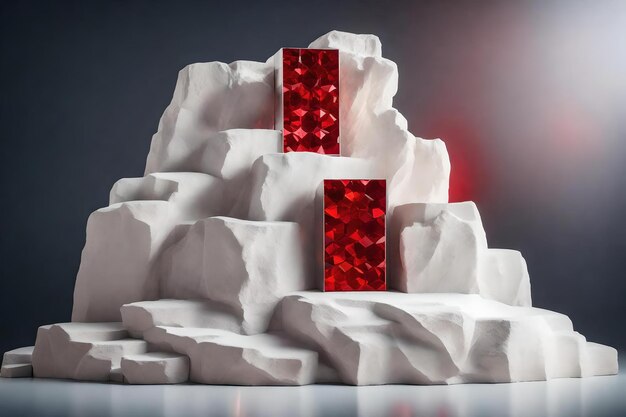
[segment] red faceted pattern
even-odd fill
[[[386,267],[385,238],[386,196],[386,180],[324,180],[324,187],[325,277],[324,291],[373,291],[386,289],[385,271]]]
[[[340,154],[339,135],[339,59],[338,50],[283,48],[283,78],[282,82],[283,104],[283,138],[284,152],[314,152],[324,154]]]

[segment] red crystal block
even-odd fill
[[[278,114],[277,120],[283,131],[283,144],[284,152],[314,152],[324,154],[340,154],[339,135],[339,55],[338,50],[326,49],[312,49],[282,48],[282,75],[278,81],[282,86],[282,114]]]
[[[386,209],[386,180],[324,180],[324,227],[325,239],[324,264],[324,291],[373,291],[386,289],[385,271],[386,267],[385,227]]]

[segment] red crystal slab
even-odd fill
[[[324,291],[374,291],[386,289],[386,247],[385,243],[386,231],[386,180],[324,180],[324,231],[325,235],[324,260]]]
[[[282,79],[278,80],[282,85],[282,117],[283,143],[284,152],[314,152],[324,154],[340,154],[339,135],[339,50],[325,49],[282,48]]]

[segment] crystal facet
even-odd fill
[[[282,96],[282,112],[278,112],[277,116],[278,128],[282,128],[284,141],[284,152],[296,151],[301,152],[314,152],[324,154],[340,154],[339,137],[339,57],[338,50],[330,49],[316,49],[282,48],[282,67],[279,73],[278,83],[282,86],[281,92]]]
[[[324,230],[325,236],[324,265],[324,291],[373,291],[386,289],[385,271],[386,267],[385,239],[386,231],[386,180],[324,180]]]

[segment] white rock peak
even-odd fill
[[[445,145],[440,139],[426,140],[409,133],[406,120],[392,105],[398,86],[397,64],[383,57],[378,37],[333,31],[312,42],[309,47],[340,50],[341,157],[306,153],[282,153],[282,134],[274,128],[274,62],[194,63],[180,71],[171,104],[166,108],[152,141],[143,178],[122,178],[112,187],[109,206],[95,211],[88,220],[86,239],[74,292],[73,322],[39,327],[35,346],[5,353],[1,371],[2,377],[42,377],[138,384],[198,383],[252,385],[299,385],[319,382],[354,384],[440,384],[527,381],[617,373],[617,350],[586,341],[565,315],[532,307],[528,268],[518,251],[489,248],[478,210],[473,202],[448,203],[450,164]],[[388,191],[387,280],[390,292],[320,292],[322,227],[320,187],[323,179],[386,178]]]

